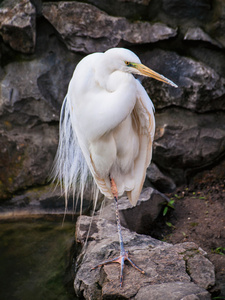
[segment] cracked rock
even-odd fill
[[[2,3],[2,7],[0,9],[0,33],[4,41],[10,45],[13,49],[19,51],[23,53],[33,53],[35,49],[36,37],[36,12],[35,8],[29,0],[21,0],[16,4],[12,1],[7,0]]]
[[[146,272],[145,276],[127,264],[124,269],[124,280],[122,289],[119,285],[119,276],[120,270],[118,264],[109,264],[91,271],[92,268],[102,262],[117,256],[119,252],[118,234],[116,225],[104,219],[98,217],[94,217],[92,223],[85,253],[80,255],[77,260],[77,270],[74,283],[76,294],[79,296],[83,295],[85,299],[98,299],[115,298],[132,299],[165,300],[165,293],[167,300],[179,300],[190,295],[194,295],[200,299],[210,299],[210,294],[202,287],[191,281],[192,272],[189,274],[186,268],[186,262],[191,257],[199,256],[204,256],[205,252],[193,243],[185,243],[173,245],[159,241],[148,236],[138,234],[122,227],[125,248],[129,253],[130,258],[141,268]],[[76,231],[76,241],[84,244],[90,225],[91,217],[82,216],[77,220]],[[206,274],[211,273],[212,269],[203,269]],[[195,263],[198,264],[198,259]],[[199,269],[200,272],[204,271]]]
[[[113,17],[108,15],[104,12],[89,4],[76,2],[61,2],[57,3],[43,3],[43,14],[45,17],[57,30],[67,46],[69,50],[76,51],[80,51],[85,53],[100,52],[104,51],[110,48],[118,46],[121,41],[131,44],[135,44],[152,43],[172,37],[176,36],[177,30],[161,23],[157,23],[151,24],[147,22],[138,21],[132,22],[123,17]]]

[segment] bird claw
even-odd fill
[[[95,266],[90,270],[93,270],[104,265],[112,263],[119,263],[121,267],[120,278],[120,287],[122,287],[123,281],[123,274],[124,262],[127,260],[131,265],[133,267],[143,274],[145,274],[145,271],[144,271],[140,268],[128,257],[128,253],[127,251],[123,251],[118,257],[102,262],[102,263]]]

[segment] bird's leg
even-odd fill
[[[117,188],[115,182],[112,178],[110,178],[111,186],[111,190],[114,197],[116,208],[116,216],[118,232],[119,236],[120,248],[120,256],[117,257],[113,259],[105,261],[102,263],[98,265],[91,269],[94,269],[103,265],[113,263],[118,263],[121,265],[120,278],[120,285],[122,288],[123,278],[123,272],[124,264],[125,260],[128,260],[132,266],[143,274],[145,274],[145,272],[134,263],[132,261],[128,256],[128,252],[126,250],[125,252],[123,241],[121,227],[119,214],[118,203],[118,193]]]

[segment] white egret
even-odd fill
[[[62,106],[60,122],[60,137],[55,166],[55,175],[62,183],[66,197],[71,190],[83,199],[84,188],[88,180],[89,170],[100,191],[108,198],[115,199],[116,207],[116,214],[120,245],[120,256],[112,260],[103,263],[98,266],[112,262],[117,262],[121,264],[120,283],[122,287],[124,260],[128,260],[134,267],[143,273],[128,257],[128,253],[124,249],[121,231],[118,208],[118,197],[126,192],[131,204],[136,205],[145,179],[146,169],[150,163],[152,155],[152,146],[155,129],[154,108],[150,99],[142,85],[132,74],[148,76],[177,87],[172,81],[144,66],[136,55],[129,50],[121,48],[108,49],[105,53],[95,53],[87,56],[77,65],[69,85],[68,91]]]

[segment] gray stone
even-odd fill
[[[225,78],[221,77],[215,70],[202,63],[189,58],[180,56],[177,53],[160,50],[152,50],[154,51],[149,51],[141,55],[142,62],[154,70],[162,74],[173,81],[178,85],[177,89],[149,78],[144,78],[143,83],[153,102],[156,109],[160,109],[171,106],[181,107],[198,112],[205,112],[214,110],[225,109]]]
[[[1,75],[0,90],[0,116],[7,112],[11,114],[15,112],[17,123],[25,123],[27,118],[33,119],[37,118],[42,122],[58,121],[61,104],[66,94],[67,88],[77,62],[81,59],[81,56],[70,53],[67,52],[54,37],[48,38],[48,34],[50,37],[53,33],[43,26],[46,34],[46,36],[38,37],[37,46],[39,52],[38,55],[31,60],[18,61],[10,63],[4,67]],[[41,43],[47,45],[47,47],[40,49],[42,47]],[[20,121],[20,114],[22,114],[22,117]],[[25,114],[27,117],[23,118]]]
[[[33,215],[60,215],[65,217],[69,215],[77,216],[80,215],[80,200],[77,204],[75,209],[73,195],[69,195],[66,210],[65,207],[65,198],[62,192],[61,187],[53,184],[41,186],[25,190],[23,194],[18,195],[14,195],[10,200],[4,201],[4,204],[0,208],[0,218],[8,219],[17,217]],[[82,213],[89,213],[92,202],[88,194],[86,193],[83,200],[82,207]]]
[[[49,71],[49,69],[53,66],[49,65],[50,59],[47,58],[42,60],[37,59],[29,62],[18,62],[12,63],[6,66],[4,70],[5,71],[5,75],[0,83],[1,90],[0,105],[0,114],[2,115],[6,114],[6,110],[9,113],[17,113],[17,123],[23,124],[27,122],[27,118],[39,118],[43,122],[47,122],[55,120],[58,120],[57,112],[54,108],[50,106],[48,102],[44,100],[39,89],[38,85],[38,81],[41,76]]]
[[[167,202],[167,197],[162,194],[156,190],[150,187],[144,188],[140,196],[136,206],[132,206],[129,201],[127,197],[123,197],[119,199],[118,204],[121,222],[121,225],[129,229],[138,233],[144,234],[148,233],[151,229],[153,223],[159,215],[162,209],[164,203]],[[100,214],[101,218],[108,220],[116,224],[115,207],[114,201],[110,200],[111,203],[103,208]]]
[[[194,283],[191,283],[191,279],[186,269],[186,263],[187,257],[198,255],[204,255],[204,252],[193,243],[186,243],[173,245],[153,239],[150,236],[140,235],[122,227],[125,249],[129,250],[130,258],[141,268],[147,273],[144,275],[134,269],[129,265],[124,267],[124,280],[122,289],[119,286],[119,268],[118,264],[105,265],[90,272],[91,268],[105,260],[113,258],[119,254],[119,248],[117,226],[114,224],[98,217],[94,217],[91,225],[91,217],[81,216],[78,220],[76,227],[76,237],[77,241],[84,245],[88,233],[89,231],[87,246],[85,250],[85,254],[81,253],[77,260],[77,271],[74,283],[75,290],[78,296],[83,295],[85,299],[96,299],[117,298],[130,299],[136,296],[136,299],[148,299],[143,295],[147,295],[148,291],[152,291],[153,295],[151,299],[165,299],[166,283],[170,289],[166,300],[175,299],[180,299],[185,296],[194,294],[201,299],[210,299],[209,293],[205,290]],[[158,294],[160,298],[154,297]],[[205,270],[206,274],[209,271]]]
[[[25,0],[15,1],[6,0],[1,4],[0,11],[0,33],[5,43],[8,43],[14,50],[19,51],[23,53],[33,53],[35,49],[36,35],[36,15],[35,8],[29,0]]]
[[[4,121],[3,126],[11,128],[5,132],[0,131],[0,163],[1,167],[0,178],[0,193],[1,199],[9,196],[17,191],[23,188],[40,184],[45,184],[50,173],[57,143],[58,132],[57,128],[43,123],[32,128],[24,128],[19,126],[13,130],[11,122]]]
[[[215,269],[213,264],[207,259],[203,256],[201,255],[197,255],[193,257],[189,257],[187,265],[189,271],[191,275],[192,280],[199,286],[205,289],[209,289],[213,287],[215,284]]]
[[[209,47],[208,45],[204,45],[201,43],[190,43],[189,47],[188,47],[191,58],[192,57],[197,61],[201,61],[216,71],[221,77],[225,78],[225,70],[223,67],[225,64],[225,51],[220,51],[222,50],[217,47]],[[220,105],[220,103],[217,104]]]
[[[153,43],[158,41],[167,39],[176,35],[176,30],[160,23],[151,24],[148,22],[140,22],[142,21],[131,22],[122,17],[114,17],[110,16],[93,6],[85,3],[73,2],[61,2],[57,3],[43,3],[43,14],[56,29],[66,44],[69,50],[76,51],[80,51],[86,53],[96,52],[98,51],[102,52],[110,48],[118,46],[121,41],[131,44]],[[77,17],[73,18],[75,14]]]
[[[173,283],[165,283],[157,285],[149,285],[146,287],[141,287],[134,299],[137,300],[166,300],[164,299],[171,300],[210,300],[211,298],[209,293],[201,288],[197,286],[193,283],[175,282],[171,282]]]
[[[157,126],[153,150],[154,148],[153,158],[157,165],[167,171],[177,183],[184,181],[185,177],[190,175],[192,170],[197,170],[212,164],[218,157],[223,156],[225,144],[225,126],[224,122],[225,112],[199,114],[186,110],[180,110],[171,108],[156,114],[156,122]]]
[[[43,34],[38,36],[37,41],[37,53],[32,60],[16,61],[7,64],[3,69],[0,75],[0,119],[1,151],[0,162],[1,166],[0,173],[0,197],[4,198],[17,191],[34,185],[45,184],[49,177],[58,142],[58,128],[57,123],[59,119],[59,111],[75,66],[81,56],[67,52],[64,46],[53,36],[51,31],[43,23]]]
[[[159,191],[163,193],[169,193],[173,192],[176,188],[176,184],[174,183],[173,179],[166,175],[162,173],[158,167],[155,163],[151,163],[147,170],[146,175],[145,186],[147,186],[150,184],[151,184]]]
[[[198,27],[194,28],[188,28],[187,32],[185,33],[184,40],[198,41],[202,41],[207,42],[220,48],[222,48],[222,45],[220,43],[213,39],[205,32],[200,28]]]
[[[50,171],[53,160],[58,138],[58,131],[57,127],[48,126],[47,122],[58,120],[58,114],[57,110],[44,100],[40,92],[37,83],[38,78],[42,72],[47,72],[48,68],[46,61],[33,60],[32,62],[11,63],[5,69],[5,75],[0,84],[1,88],[0,107],[0,117],[1,123],[0,127],[1,141],[1,166],[3,166],[0,173],[1,189],[1,196],[8,193],[12,193],[24,187],[45,183]]]

